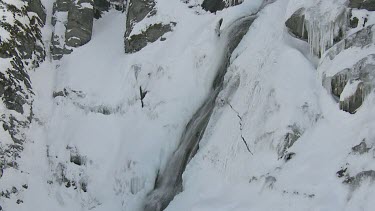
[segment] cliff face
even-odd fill
[[[244,210],[373,210],[375,171],[374,159],[375,147],[375,111],[374,107],[375,67],[375,0],[243,0],[176,0],[0,0],[0,177],[0,210],[20,211],[41,210],[115,210],[137,211]]]
[[[0,108],[1,114],[0,121],[1,125],[0,132],[0,163],[1,177],[4,171],[12,167],[14,172],[19,170],[19,166],[18,161],[24,148],[25,143],[28,139],[25,134],[25,132],[33,118],[32,106],[33,102],[33,97],[32,82],[29,76],[29,72],[34,71],[45,60],[46,54],[44,45],[42,39],[41,29],[45,23],[46,15],[43,6],[39,0],[33,0],[31,1],[0,1],[1,18],[0,23],[0,91],[1,104]],[[17,194],[17,190],[22,189],[21,184],[16,184],[16,186],[3,186],[1,197],[12,197]]]

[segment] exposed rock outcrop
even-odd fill
[[[25,132],[33,118],[32,105],[32,99],[33,93],[29,73],[37,67],[45,60],[45,51],[41,36],[41,29],[44,24],[46,15],[43,6],[39,0],[33,0],[29,1],[0,1],[0,11],[2,11],[2,17],[0,20],[0,31],[2,32],[0,36],[0,63],[2,68],[0,70],[0,95],[3,106],[0,109],[1,136],[0,145],[0,169],[1,175],[6,174],[6,168],[18,168],[17,160],[20,156],[20,152],[23,150],[26,139]],[[0,196],[13,197],[12,193],[16,193],[20,188],[13,187],[13,191],[1,194]]]
[[[91,40],[93,23],[94,13],[93,7],[94,3],[93,0],[80,0],[70,8],[68,15],[68,21],[66,27],[65,38],[65,42],[68,46],[73,47],[78,47],[83,45],[87,43]]]
[[[54,29],[51,40],[52,44],[51,51],[53,59],[57,60],[62,58],[63,54],[68,54],[72,52],[72,47],[77,47],[81,46],[85,44],[91,40],[93,23],[94,13],[94,0],[81,0],[77,1],[67,0],[57,0],[54,4],[53,8],[53,12],[52,23],[54,25]]]
[[[344,7],[341,11],[335,18],[334,21],[323,22],[323,20],[317,19],[312,15],[308,16],[308,9],[304,8],[300,8],[292,14],[291,18],[288,18],[285,24],[290,34],[299,39],[306,41],[310,44],[311,53],[319,57],[321,57],[325,51],[333,46],[344,38],[349,24],[348,16],[348,12]]]
[[[28,8],[29,6],[29,11],[31,12],[35,12],[42,21],[44,25],[46,22],[46,14],[45,9],[43,5],[40,0],[30,0],[29,3]]]
[[[202,4],[202,8],[207,11],[214,12],[216,12],[230,6],[234,6],[242,3],[244,1],[242,0],[204,0]]]
[[[131,46],[134,40],[135,39],[131,40],[131,32],[133,31],[134,25],[141,21],[147,16],[151,16],[156,13],[156,10],[154,10],[155,5],[155,1],[153,0],[129,0],[128,4],[127,13],[126,23],[125,40],[125,52],[128,53],[136,52],[137,50]]]
[[[363,9],[370,11],[375,11],[375,0],[350,0],[348,6],[352,8]]]
[[[308,34],[307,30],[305,26],[305,9],[303,8],[301,8],[295,12],[286,22],[285,24],[288,29],[289,33],[298,38],[307,41],[308,39]]]
[[[158,24],[156,24],[150,25],[146,30],[139,34],[133,35],[126,39],[125,38],[126,53],[133,53],[139,51],[145,47],[146,47],[148,43],[152,43],[156,41],[160,38],[166,33],[172,31],[173,26],[177,24],[173,22],[169,24],[156,23]]]

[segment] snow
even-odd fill
[[[30,187],[17,195],[25,202],[19,205],[12,199],[0,199],[2,209],[23,211],[38,210],[120,210],[133,211],[142,210],[145,196],[152,190],[159,169],[163,169],[174,150],[188,121],[209,94],[224,46],[214,32],[218,22],[223,17],[222,30],[238,18],[255,12],[262,4],[262,0],[248,0],[237,6],[212,14],[196,7],[190,8],[180,1],[157,0],[157,14],[137,24],[132,33],[137,33],[154,23],[176,21],[176,25],[163,42],[156,41],[135,54],[124,54],[123,42],[125,14],[114,10],[104,14],[102,18],[94,22],[92,41],[57,61],[46,61],[34,72],[30,73],[34,94],[33,108],[36,120],[31,123],[27,136],[29,140],[19,161],[25,174],[21,177],[11,177],[16,172],[9,172],[0,179],[0,187],[6,188],[14,183],[27,183]],[[335,175],[341,167],[348,165],[348,173],[353,176],[362,171],[374,169],[373,151],[363,156],[351,154],[352,147],[367,139],[369,146],[375,146],[375,111],[373,105],[375,98],[372,93],[355,115],[340,111],[338,105],[322,85],[323,76],[330,77],[372,52],[374,48],[350,48],[337,55],[334,60],[323,59],[316,65],[306,53],[306,46],[297,41],[287,33],[284,22],[294,11],[302,6],[326,15],[312,23],[318,23],[309,44],[323,53],[327,44],[331,45],[336,26],[330,25],[340,13],[343,1],[317,1],[278,0],[262,9],[248,32],[232,55],[223,90],[220,94],[213,114],[195,157],[189,163],[183,175],[183,189],[168,206],[167,211],[202,210],[281,210],[371,210],[374,205],[373,183],[368,182],[353,190]],[[43,30],[43,40],[48,44],[52,30],[63,40],[65,13],[57,13],[58,21],[55,28],[49,23]],[[279,155],[287,135],[297,129],[302,135],[285,153],[296,153],[289,161]],[[63,164],[66,178],[82,183],[87,182],[87,192],[60,184],[56,180]],[[86,161],[86,165],[77,165],[69,161],[72,153],[81,155]],[[345,87],[342,97],[351,95],[358,82]],[[142,109],[140,99],[140,87],[147,92]],[[48,13],[51,18],[52,3],[44,0]],[[53,96],[53,92],[68,91],[68,96]],[[247,149],[243,141],[247,143],[252,154]]]

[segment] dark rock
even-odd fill
[[[75,147],[67,146],[67,149],[70,150],[70,162],[71,162],[77,165],[82,166],[80,165],[85,165],[86,163],[86,157],[80,155],[80,154],[77,148]]]
[[[125,36],[124,34],[125,40],[125,52],[130,53],[128,52],[133,52],[129,50],[128,51],[129,45],[131,42],[129,41],[130,37],[129,37],[132,31],[135,24],[141,21],[148,15],[152,15],[152,11],[156,12],[156,10],[153,10],[155,6],[155,1],[153,0],[129,0],[127,11],[126,27]]]
[[[62,58],[63,56],[64,55],[69,54],[74,50],[66,48],[65,46],[63,47],[61,47],[60,43],[61,41],[59,37],[53,33],[52,32],[51,45],[51,53],[54,60],[58,60]]]
[[[72,5],[72,1],[70,0],[57,0],[54,2],[53,9],[53,14],[55,14],[57,12],[68,12],[70,9]]]
[[[69,10],[65,36],[65,42],[67,46],[74,47],[78,47],[83,45],[87,43],[91,40],[93,24],[94,13],[93,8],[93,0],[81,0]]]
[[[284,159],[286,162],[292,159],[296,154],[297,153],[291,152],[289,153],[287,153],[284,157]]]
[[[223,10],[226,6],[225,2],[222,0],[204,0],[202,4],[202,8],[207,11],[214,12],[221,10]]]
[[[337,176],[338,177],[340,178],[346,175],[347,168],[339,170],[336,174]]]
[[[358,26],[359,19],[356,17],[354,17],[350,19],[349,27],[350,26],[352,28],[357,28]]]
[[[108,11],[110,7],[110,5],[111,5],[109,1],[105,0],[94,0],[94,18],[99,19],[104,11]]]
[[[109,4],[107,0],[98,0],[94,2],[94,0],[80,0],[76,1],[66,0],[57,0],[53,6],[53,11],[52,24],[54,27],[58,21],[66,27],[64,34],[55,34],[59,32],[53,31],[51,41],[52,42],[51,49],[52,56],[54,60],[58,60],[62,58],[64,54],[69,54],[73,51],[72,47],[78,47],[83,45],[87,43],[91,40],[93,24],[94,14],[100,17],[102,10],[107,10]],[[58,15],[56,14],[60,12],[68,12],[67,20]]]
[[[18,192],[17,188],[13,186],[11,190],[11,194],[12,193],[14,194]]]
[[[172,27],[176,25],[175,23],[166,24],[158,23],[150,26],[144,31],[140,34],[133,35],[129,38],[125,39],[125,52],[128,53],[134,53],[139,51],[145,47],[146,47],[148,43],[151,43],[156,41],[160,38],[166,33],[172,31]]]
[[[229,1],[219,0],[204,0],[202,4],[202,8],[207,11],[214,13],[218,11],[222,10],[227,7],[238,5],[242,3],[244,1],[242,0],[233,0]]]
[[[349,5],[347,5],[351,8],[364,9],[370,11],[375,11],[375,0],[349,0]]]
[[[19,199],[17,199],[16,203],[19,204],[23,203],[23,200]]]
[[[308,39],[308,34],[307,30],[305,26],[305,9],[303,8],[301,8],[295,12],[285,23],[285,24],[288,29],[289,33],[298,38],[307,41]]]
[[[353,153],[358,154],[364,154],[368,152],[371,148],[368,148],[366,143],[364,138],[361,143],[353,147],[352,148]]]
[[[28,11],[35,12],[39,17],[41,19],[43,23],[43,26],[46,22],[46,14],[44,10],[45,10],[45,9],[40,0],[29,0]]]
[[[141,105],[142,109],[144,106],[144,101],[143,101],[146,96],[148,92],[149,91],[142,90],[142,88],[140,85],[140,91]]]
[[[283,142],[279,144],[278,149],[278,154],[280,159],[284,157],[287,153],[287,150],[291,147],[292,147],[295,142],[301,137],[301,130],[295,125],[291,125],[293,126],[289,126],[290,132],[287,133],[284,137],[284,138]],[[290,158],[293,156],[292,154]],[[293,154],[295,154],[294,152]]]

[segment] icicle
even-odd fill
[[[314,10],[309,12],[311,13],[306,14],[306,18],[305,22],[303,26],[303,31],[305,28],[308,32],[308,42],[310,46],[310,53],[317,56],[321,57],[327,50],[333,46],[335,42],[335,38],[340,38],[344,36],[346,24],[346,16],[347,14],[345,9],[334,19],[330,20],[326,20],[323,18],[321,18],[325,16]]]

